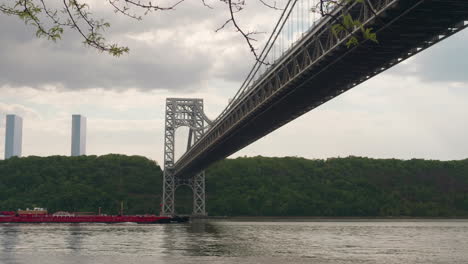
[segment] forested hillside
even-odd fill
[[[162,182],[162,172],[160,168],[155,162],[139,156],[107,155],[103,156],[90,156],[68,157],[63,156],[12,158],[0,162],[0,210],[5,209],[14,210],[18,208],[45,207],[52,211],[62,210],[67,211],[76,211],[97,212],[98,207],[102,207],[103,212],[116,214],[120,207],[120,201],[124,201],[128,213],[155,213],[159,211],[160,197]]]
[[[468,160],[454,161],[411,160],[407,161],[392,159],[385,160],[354,157],[319,160],[311,160],[290,157],[284,158],[274,158],[256,157],[222,161],[212,166],[208,171],[207,185],[209,197],[208,211],[220,215],[249,215],[328,216],[468,216]]]
[[[290,157],[280,158],[252,157],[224,160],[213,165],[207,171],[207,210],[210,215],[289,216],[457,216],[468,216],[468,160],[454,161],[410,160],[406,161],[392,159],[383,160],[353,157],[322,160],[311,160]],[[65,157],[61,156],[16,158],[0,161],[0,209],[9,210],[35,206],[46,207],[51,211],[59,210],[96,212],[98,207],[102,207],[103,212],[116,214],[121,200],[125,203],[126,213],[156,213],[159,209],[162,179],[162,170],[155,162],[139,156],[106,155],[100,156]],[[190,212],[191,201],[188,189],[181,188],[177,195],[177,210],[182,213]]]

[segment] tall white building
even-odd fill
[[[5,148],[5,159],[15,156],[21,157],[22,151],[22,126],[23,122],[22,118],[16,115],[6,115],[6,125]]]
[[[72,133],[71,152],[71,156],[75,156],[86,155],[86,117],[85,117],[81,115],[72,115]]]

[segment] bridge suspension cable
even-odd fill
[[[214,121],[214,123],[220,120],[237,104],[242,101],[247,92],[254,86],[255,82],[259,79],[282,58],[287,54],[289,49],[294,46],[295,42],[300,39],[303,35],[309,31],[319,22],[322,17],[312,10],[318,6],[320,0],[288,0],[281,15],[271,33],[259,56],[259,60],[255,62],[241,86],[237,91],[233,98],[221,113]]]
[[[352,88],[468,27],[468,3],[464,0],[437,1],[417,0],[366,0],[364,5],[357,1],[351,1],[345,5],[331,6],[324,11],[330,14],[323,17],[311,11],[319,0],[289,0],[275,28],[261,53],[261,60],[255,63],[236,95],[203,135],[179,159],[173,166],[174,176],[188,177],[204,169],[210,164],[231,154],[289,122]],[[336,23],[334,19],[348,14],[362,23],[363,27],[372,28],[378,36],[379,43],[365,40],[352,47],[347,47],[347,43],[360,32],[361,27],[356,27],[351,31],[343,31],[336,33],[333,29]]]

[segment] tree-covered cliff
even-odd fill
[[[252,157],[224,160],[213,165],[207,171],[207,210],[210,215],[293,216],[468,216],[468,160],[452,161],[374,159],[353,157],[322,160],[311,160],[290,157],[280,158]],[[16,158],[0,161],[0,211],[37,206],[46,207],[51,211],[59,210],[96,212],[98,207],[102,207],[103,212],[116,214],[121,200],[125,203],[126,213],[158,213],[162,186],[162,170],[155,162],[139,156],[106,155],[99,156],[64,157],[60,156]],[[177,209],[183,213],[190,213],[191,193],[186,189],[181,188],[177,195]]]

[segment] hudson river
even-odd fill
[[[468,263],[468,220],[398,221],[311,221],[296,222],[263,220],[258,222],[234,221],[213,221],[185,224],[148,225],[126,224],[111,225],[103,224],[80,224],[76,225],[58,224],[42,224],[32,225],[0,224],[0,264],[23,263],[27,264],[38,263],[54,264],[63,263],[71,264],[104,263],[114,264],[147,263],[264,263],[270,264],[283,263],[343,264],[348,263],[376,263],[380,264],[401,263],[433,263],[442,264]]]

